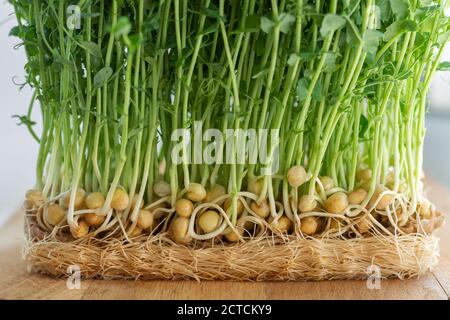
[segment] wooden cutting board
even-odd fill
[[[432,272],[418,279],[398,280],[382,280],[379,289],[368,289],[366,281],[288,282],[290,283],[270,282],[255,283],[227,282],[163,281],[119,281],[81,280],[80,289],[68,289],[66,279],[57,279],[28,273],[24,262],[21,258],[21,248],[24,244],[23,229],[23,217],[20,211],[9,223],[0,230],[0,299],[166,299],[170,300],[181,299],[230,299],[234,300],[257,299],[413,299],[449,299],[450,295],[450,220],[438,233],[441,238],[441,258],[439,266]],[[449,220],[450,214],[450,191],[432,181],[427,188],[429,197],[442,211],[446,212]]]

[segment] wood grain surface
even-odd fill
[[[239,282],[204,282],[200,283],[193,281],[116,281],[82,280],[80,289],[69,289],[65,280],[27,273],[25,262],[21,258],[21,249],[24,243],[22,232],[23,217],[19,212],[9,223],[0,230],[0,299],[166,299],[170,300],[181,299],[229,299],[234,300],[263,299],[439,299],[448,300],[450,296],[450,222],[437,233],[441,238],[441,255],[440,264],[433,271],[418,279],[398,280],[382,280],[379,289],[368,289],[366,281],[290,282],[286,283],[276,282],[249,283]],[[443,211],[450,214],[450,191],[435,183],[428,183],[428,197]]]

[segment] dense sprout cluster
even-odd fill
[[[435,71],[449,66],[439,60],[450,34],[449,18],[444,15],[446,0],[271,0],[169,0],[161,1],[79,0],[80,28],[69,28],[67,21],[70,1],[12,0],[19,23],[10,33],[22,39],[28,57],[27,82],[35,91],[34,98],[41,107],[44,128],[40,138],[36,189],[27,194],[27,207],[35,213],[41,227],[55,232],[68,228],[75,238],[91,235],[118,234],[130,237],[168,231],[178,243],[224,237],[234,243],[244,235],[259,236],[267,232],[358,236],[371,232],[402,233],[419,232],[423,227],[420,220],[428,221],[430,231],[440,224],[439,217],[422,194],[422,157],[428,86]],[[198,163],[186,161],[194,148],[194,124],[202,121],[202,132],[214,127],[225,133],[227,129],[270,129],[279,132],[279,140],[269,144],[267,162],[236,161],[237,150],[227,151],[225,141],[199,142],[204,147],[214,145],[216,154],[231,157],[230,163]],[[174,129],[187,128],[190,137],[183,138],[180,151],[171,139]],[[245,161],[257,153],[256,146],[248,143]],[[276,172],[267,175],[266,170],[276,159],[280,162]],[[178,165],[171,156],[178,152],[184,161]],[[36,137],[29,116],[22,119]]]

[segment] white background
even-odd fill
[[[22,83],[24,78],[23,66],[25,62],[25,56],[22,49],[16,50],[12,48],[19,43],[19,39],[8,36],[9,30],[16,24],[11,5],[4,0],[0,0],[0,225],[6,221],[19,207],[23,199],[25,191],[34,185],[36,155],[38,150],[38,146],[25,127],[16,125],[17,120],[11,117],[16,114],[22,115],[26,114],[31,95],[30,89],[26,88],[19,92],[18,86],[13,84],[13,77],[15,77],[15,82]],[[425,150],[425,167],[437,177],[441,177],[443,183],[450,185],[450,167],[449,162],[450,152],[450,116],[430,117],[427,125],[433,129],[429,131],[428,143]],[[450,114],[450,78],[448,73],[438,74],[433,84],[431,97],[434,110],[443,111],[447,110]],[[40,133],[39,118],[39,110],[36,109],[33,116],[38,123],[36,127]],[[450,61],[450,50],[447,50],[444,60]],[[439,123],[433,126],[434,121]]]
[[[23,66],[25,62],[25,55],[23,49],[13,50],[14,46],[19,43],[19,39],[8,36],[9,30],[17,24],[14,16],[11,15],[13,11],[10,4],[0,0],[0,225],[19,207],[26,190],[33,186],[35,174],[35,162],[38,149],[38,145],[33,139],[24,126],[16,126],[17,120],[11,117],[16,114],[22,115],[26,114],[31,96],[31,92],[28,87],[19,92],[19,87],[13,83],[13,76],[17,83],[23,82],[24,76]],[[39,112],[35,112],[35,119],[39,121]]]

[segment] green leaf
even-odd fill
[[[386,22],[390,20],[391,16],[391,10],[389,0],[378,0],[376,5],[377,5],[380,11],[380,17],[382,22]]]
[[[306,51],[302,51],[299,55],[300,59],[303,61],[310,61],[316,57],[318,55],[314,52]]]
[[[252,76],[252,79],[256,79],[265,75],[269,72],[269,69],[267,68],[262,70],[256,74]]]
[[[202,36],[203,36],[210,33],[216,32],[219,28],[219,24],[220,23],[216,22],[212,24],[207,28],[205,29],[200,33],[197,35]]]
[[[20,121],[16,124],[19,126],[21,125],[32,126],[36,125],[36,122],[35,122],[30,119],[29,119],[27,115],[19,116],[21,115],[15,115],[11,117],[19,120]]]
[[[286,13],[281,13],[279,16],[278,21],[275,22],[267,17],[262,17],[260,23],[261,30],[266,33],[270,33],[272,29],[276,26],[278,26],[281,32],[284,33],[288,33],[292,24],[294,23],[296,19],[293,15]]]
[[[298,81],[298,82],[296,90],[297,96],[299,100],[300,101],[304,101],[307,97],[307,95],[309,84],[308,80],[304,78],[303,78]]]
[[[350,46],[354,46],[359,44],[358,36],[355,34],[355,30],[352,28],[350,24],[348,24],[346,25],[346,29],[345,36],[346,44]]]
[[[97,58],[102,58],[102,52],[100,47],[97,43],[86,41],[80,41],[80,44],[84,49],[88,51],[88,53]]]
[[[433,0],[421,0],[419,1],[422,6],[429,6],[433,4]]]
[[[270,19],[266,17],[262,17],[261,20],[261,24],[260,26],[262,31],[266,33],[270,33],[270,32],[273,28],[275,25],[275,23]]]
[[[404,66],[402,66],[398,73],[395,77],[396,80],[405,80],[409,78],[413,73],[414,72],[410,69],[408,69]]]
[[[65,65],[66,66],[70,67],[71,65],[71,61],[62,56],[58,51],[54,50],[52,53],[53,62],[57,64]]]
[[[219,10],[215,10],[207,8],[203,8],[201,12],[204,15],[208,17],[213,18],[219,20],[223,20],[223,17],[219,14]]]
[[[130,45],[130,49],[132,50],[136,50],[141,43],[143,42],[143,39],[141,35],[139,34],[134,34],[129,37]]]
[[[116,38],[124,35],[128,35],[131,30],[131,24],[128,18],[128,17],[123,16],[119,18],[117,22],[112,28],[111,32]]]
[[[259,57],[263,55],[265,50],[266,50],[266,44],[265,37],[260,36],[257,40],[255,46],[256,50],[256,56]]]
[[[245,21],[245,25],[242,27],[231,33],[250,33],[259,31],[261,26],[261,17],[257,15],[251,15],[247,17]]]
[[[188,11],[199,15],[203,15],[207,17],[209,17],[213,19],[218,20],[225,22],[226,22],[226,18],[225,17],[220,15],[219,8],[213,3],[208,6],[210,7],[203,7],[198,11],[192,9],[188,9]]]
[[[383,37],[383,33],[376,30],[368,30],[364,33],[363,38],[364,46],[364,50],[370,54],[374,55],[377,51],[379,46],[380,41]]]
[[[322,86],[322,82],[320,80],[315,86],[312,93],[312,97],[315,101],[320,102],[322,99],[322,90],[323,90]]]
[[[416,20],[417,18],[421,21],[422,21],[426,18],[435,13],[437,13],[441,10],[440,6],[436,5],[428,5],[417,8],[416,11],[415,9],[414,16]]]
[[[136,127],[138,128],[134,128],[130,130],[128,134],[128,138],[130,139],[138,134],[143,131],[143,128],[142,128]]]
[[[442,62],[438,65],[437,70],[440,71],[450,71],[450,61],[445,61],[443,62]]]
[[[293,66],[300,58],[297,54],[293,53],[289,56],[289,58],[287,62],[289,66]]]
[[[324,62],[323,71],[326,73],[332,72],[335,70],[336,66],[336,55],[333,53],[327,52],[329,53],[325,53],[325,58]]]
[[[341,28],[345,26],[346,22],[346,20],[342,17],[338,15],[332,14],[327,14],[323,20],[321,25],[320,32],[323,37],[326,37],[330,35]]]
[[[20,37],[21,33],[21,28],[18,26],[16,26],[12,28],[9,33],[9,36],[18,37]]]
[[[148,33],[149,32],[154,30],[158,30],[160,27],[160,16],[158,15],[154,15],[149,19],[144,22],[144,27]]]
[[[200,13],[203,15],[219,20],[226,21],[226,19],[222,16],[220,15],[219,10],[219,9],[212,6],[208,8],[202,8]]]
[[[95,88],[99,88],[106,84],[113,73],[113,69],[110,67],[109,66],[102,68],[94,77],[94,84]]]
[[[396,21],[389,26],[384,34],[384,41],[388,41],[397,36],[403,33],[411,31],[415,31],[417,28],[417,23],[411,20],[398,20],[400,21]]]
[[[279,16],[278,24],[281,32],[284,33],[288,33],[292,24],[294,23],[296,19],[293,15],[285,13],[281,13]]]
[[[434,23],[435,20],[441,9],[441,7],[437,5],[429,5],[427,6],[421,7],[416,9],[414,13],[414,19],[420,26],[422,32],[425,33],[431,33],[433,29]]]
[[[359,0],[342,0],[345,13],[348,14],[355,8],[355,5],[359,5]]]
[[[442,34],[438,37],[438,43],[442,45],[443,44],[447,43],[450,39],[450,30]]]
[[[245,23],[245,27],[247,30],[251,30],[258,31],[261,23],[261,17],[257,15],[251,15],[247,17]]]
[[[403,19],[407,17],[408,15],[409,7],[410,5],[408,0],[390,0],[390,4],[392,11],[398,20],[399,19]]]
[[[362,115],[361,115],[360,119],[359,134],[359,138],[362,139],[364,138],[366,133],[369,126],[369,122],[366,116]]]

